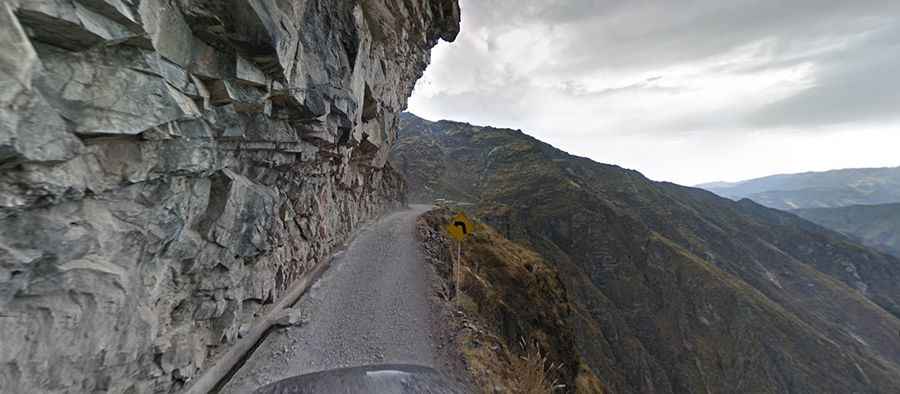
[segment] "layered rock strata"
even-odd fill
[[[457,1],[331,0],[11,0],[0,5],[0,392],[97,392],[134,393],[178,391],[213,361],[216,354],[303,273],[322,263],[358,224],[401,202],[404,183],[385,161],[398,126],[398,114],[429,60],[429,51],[439,39],[454,40],[459,28]]]

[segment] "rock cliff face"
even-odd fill
[[[398,114],[429,59],[429,51],[439,39],[454,40],[460,16],[456,1],[331,0],[13,0],[0,3],[0,338],[0,392],[96,392],[133,393],[177,391],[199,373],[254,315],[262,311],[302,274],[323,261],[359,222],[401,202],[403,182],[385,162],[398,125]]]

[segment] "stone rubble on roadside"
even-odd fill
[[[284,310],[279,318],[274,322],[274,326],[279,327],[283,327],[302,326],[308,323],[308,319],[305,318],[303,313],[300,309],[294,308],[290,308]]]

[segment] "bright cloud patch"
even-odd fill
[[[850,167],[900,165],[900,159],[885,145],[899,146],[900,106],[900,17],[900,2],[794,1],[699,1],[688,7],[670,1],[640,2],[501,0],[463,2],[463,32],[454,44],[441,43],[434,51],[432,64],[410,100],[410,110],[425,118],[457,120],[523,130],[573,153],[639,170],[652,178],[690,184],[713,180],[733,180],[775,173]]]

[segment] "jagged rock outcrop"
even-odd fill
[[[429,50],[441,39],[452,40],[458,32],[459,10],[455,0],[394,1],[270,0],[11,0],[0,4],[0,338],[0,392],[168,392],[180,390],[238,335],[239,328],[261,312],[298,277],[323,261],[357,224],[402,201],[402,179],[385,163],[389,146],[395,138],[399,112],[429,60]]]

